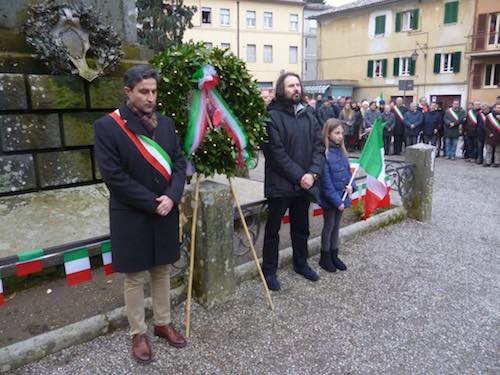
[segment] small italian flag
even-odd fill
[[[385,205],[385,199],[389,192],[386,182],[383,137],[383,123],[380,118],[375,121],[366,143],[362,151],[359,161],[360,165],[365,171],[367,175],[366,194],[364,198],[365,208],[364,216],[365,220],[369,217],[374,210]]]
[[[1,273],[0,275],[0,306],[4,304],[5,300],[4,298],[3,285],[1,277]]]
[[[64,253],[64,263],[66,275],[66,279],[69,286],[72,286],[83,282],[90,281],[92,277],[90,262],[87,248],[81,248],[75,250],[69,251]]]
[[[102,262],[103,260],[104,271],[106,275],[110,275],[110,274],[114,273],[114,271],[112,265],[112,261],[111,244],[110,242],[106,242],[102,244],[101,243]]]
[[[379,96],[377,96],[376,101],[377,106],[381,105],[380,104],[380,101],[385,99],[384,98],[383,92],[380,92]]]
[[[43,268],[42,258],[44,255],[43,249],[36,249],[17,254],[18,260],[16,264],[16,276],[25,276],[34,273],[41,272]]]
[[[354,176],[355,175],[359,167],[359,161],[358,159],[354,159],[350,161],[350,166],[351,172]]]

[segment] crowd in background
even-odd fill
[[[442,156],[454,161],[458,153],[465,160],[481,164],[486,167],[492,165],[496,167],[500,166],[500,95],[492,106],[478,101],[470,102],[467,109],[460,108],[460,100],[455,100],[450,108],[441,108],[436,102],[428,103],[426,98],[421,98],[419,102],[412,102],[407,108],[404,104],[402,96],[387,104],[384,100],[370,101],[364,99],[358,102],[349,97],[343,97],[334,98],[330,96],[324,98],[320,95],[313,99],[306,96],[309,111],[314,114],[322,126],[330,118],[337,118],[344,124],[344,142],[349,152],[361,150],[376,119],[381,118],[384,123],[384,146],[386,155],[401,155],[406,147],[423,142],[437,147],[437,157]]]

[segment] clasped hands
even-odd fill
[[[300,181],[300,185],[302,189],[309,190],[314,184],[314,178],[312,174],[311,173],[307,173],[303,175]]]
[[[163,195],[157,198],[156,197],[156,201],[160,203],[159,204],[156,209],[156,213],[161,216],[167,216],[173,208],[174,204],[173,200],[167,196]]]

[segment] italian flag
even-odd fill
[[[383,136],[383,123],[380,118],[375,121],[367,141],[362,151],[359,161],[360,165],[365,171],[367,175],[366,190],[366,194],[364,198],[365,206],[364,216],[365,220],[369,217],[374,210],[384,205],[384,200],[389,193],[388,187],[386,183]]]
[[[1,273],[0,275],[0,306],[4,304],[5,300],[4,298],[3,285],[1,278]]]
[[[377,96],[376,101],[378,107],[380,105],[380,101],[385,99],[384,98],[383,92],[380,92],[379,96]]]
[[[25,276],[34,273],[41,272],[43,268],[42,258],[44,255],[43,249],[36,249],[17,254],[18,260],[16,264],[16,276]]]
[[[110,274],[114,273],[112,262],[111,244],[110,242],[106,242],[101,245],[101,248],[102,258],[104,269],[104,271],[106,275],[110,275]]]
[[[352,205],[354,205],[358,204],[360,200],[364,200],[364,198],[366,195],[366,189],[367,185],[368,184],[365,183],[358,185],[357,189],[353,191],[352,198],[351,196],[352,201]],[[380,204],[379,208],[390,208],[391,203],[390,198],[390,191],[391,177],[390,175],[386,175],[385,179],[388,186],[388,193],[384,198]]]
[[[69,251],[64,253],[64,264],[66,275],[66,279],[69,286],[72,286],[83,282],[90,281],[92,277],[90,262],[87,248],[81,248],[75,250]]]

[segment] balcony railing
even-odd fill
[[[490,52],[500,52],[500,32],[488,32],[484,33],[480,33],[471,35],[467,37],[468,39],[466,49],[467,53]]]

